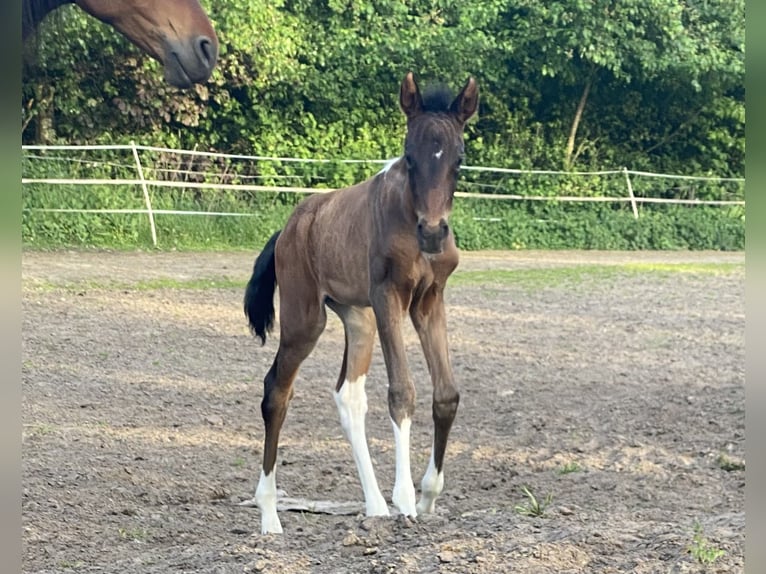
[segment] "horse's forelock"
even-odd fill
[[[425,89],[422,95],[422,103],[423,111],[436,113],[449,111],[453,98],[451,91],[446,85],[440,84]]]

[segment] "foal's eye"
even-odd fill
[[[415,161],[413,157],[411,155],[407,154],[406,153],[405,158],[406,164],[408,169],[411,170],[413,169],[415,165]]]

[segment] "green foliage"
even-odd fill
[[[717,465],[723,470],[728,472],[737,471],[745,471],[745,462],[741,460],[738,460],[722,452],[717,458]]]
[[[692,542],[688,548],[688,552],[699,562],[703,564],[711,564],[726,554],[724,550],[715,547],[703,534],[702,526],[697,522],[694,526],[694,533]]]
[[[652,204],[639,205],[637,220],[626,202],[577,203],[548,199],[552,194],[599,195],[619,196],[626,182],[602,175],[584,182],[581,178],[526,174],[512,178],[482,179],[468,171],[464,187],[543,198],[537,201],[477,199],[468,195],[455,198],[451,222],[459,248],[466,250],[491,249],[695,249],[740,250],[744,248],[744,211],[743,207],[695,206]],[[227,189],[205,189],[192,186],[198,183],[275,185],[302,188],[337,188],[366,178],[381,168],[379,164],[326,162],[243,161],[143,151],[141,160],[147,180],[172,180],[179,187],[149,186],[149,196],[154,211],[194,211],[199,215],[154,214],[157,234],[161,248],[242,248],[262,245],[275,230],[280,229],[304,194]],[[152,245],[148,218],[145,214],[44,212],[39,209],[143,210],[146,206],[130,150],[121,156],[116,152],[92,152],[78,158],[59,153],[28,152],[23,161],[24,176],[135,181],[133,185],[65,185],[28,184],[22,187],[22,238],[26,246],[47,247],[66,245],[126,248]],[[721,184],[673,191],[681,195],[720,199],[735,197],[742,191]],[[652,195],[647,185],[636,178],[636,195]],[[240,216],[215,215],[229,212]]]
[[[740,250],[744,248],[744,218],[738,216],[735,209],[716,207],[655,206],[651,205],[639,208],[639,218],[635,219],[629,207],[606,204],[582,204],[555,202],[506,202],[474,200],[461,200],[456,202],[451,220],[459,246],[467,250],[490,249],[602,249],[610,250],[673,249],[691,249]]]
[[[578,472],[582,470],[582,468],[578,463],[573,461],[565,464],[558,470],[558,474],[563,475]]]
[[[634,219],[630,210],[600,206],[563,203],[503,202],[481,205],[481,200],[457,200],[451,221],[459,248],[466,250],[493,249],[706,250],[744,250],[744,221],[729,208],[707,207],[652,206],[641,209],[639,219]],[[208,197],[178,190],[164,189],[153,196],[153,209],[203,211],[246,214],[241,217],[210,215],[154,215],[160,247],[183,249],[247,248],[263,245],[272,233],[283,226],[301,196],[261,192],[243,195],[232,192],[218,192]],[[34,212],[31,208],[53,205],[82,209],[115,208],[114,198],[128,209],[143,209],[143,199],[139,192],[115,196],[113,188],[88,186],[88,195],[60,186],[46,188],[41,186],[31,193],[26,188],[23,197],[22,234],[24,245],[31,247],[85,246],[124,248],[152,246],[147,215],[104,215]],[[492,213],[491,221],[481,215]]]
[[[220,62],[209,84],[184,92],[165,86],[158,66],[115,32],[73,6],[60,9],[42,26],[36,64],[25,67],[23,98],[23,142],[109,143],[134,139],[145,143],[266,155],[383,158],[399,154],[403,119],[397,107],[397,84],[410,68],[428,81],[445,80],[455,87],[473,73],[482,89],[480,120],[469,127],[468,156],[474,164],[558,169],[575,107],[586,81],[593,84],[578,135],[575,168],[622,167],[691,174],[743,175],[744,167],[744,0],[693,3],[637,0],[622,2],[558,2],[493,0],[482,3],[384,0],[280,0],[238,0],[206,3],[221,40]]]
[[[518,514],[526,516],[539,517],[543,516],[547,508],[551,503],[553,498],[551,493],[547,494],[544,500],[540,501],[536,497],[527,486],[522,486],[522,492],[527,496],[527,502],[517,505],[513,508]]]
[[[621,168],[680,174],[742,177],[744,173],[744,0],[712,0],[695,3],[653,0],[597,1],[490,0],[485,2],[373,0],[234,0],[227,2],[204,0],[222,43],[219,63],[209,83],[184,92],[163,84],[160,67],[110,28],[70,5],[57,11],[42,26],[34,52],[24,68],[22,101],[23,143],[126,143],[130,140],[169,147],[284,157],[382,159],[400,155],[405,120],[398,108],[398,85],[406,70],[414,70],[425,83],[444,80],[457,89],[470,73],[477,78],[481,93],[480,117],[466,128],[468,164],[519,168],[588,170]],[[742,249],[744,218],[738,209],[643,206],[638,221],[623,204],[569,205],[552,202],[507,202],[460,199],[456,205],[455,230],[462,248],[689,248]],[[258,212],[257,218],[157,217],[161,240],[182,246],[245,245],[280,226],[296,198],[217,193],[214,207],[192,192],[162,193],[156,207]],[[44,221],[26,211],[23,236],[28,244],[136,245],[147,242],[150,232],[144,217],[116,215],[97,220],[87,215],[49,214]],[[466,171],[466,191],[505,192],[523,195],[624,195],[622,175],[590,179],[586,186],[576,178],[514,177],[488,182]],[[366,166],[332,163],[315,165],[311,172],[288,163],[259,165],[258,181],[266,185],[298,175],[306,186],[331,188],[350,184],[370,174]],[[141,194],[89,187],[84,200],[70,191],[37,188],[25,194],[24,207],[141,207]],[[742,199],[741,187],[670,185],[663,189],[636,181],[636,196]],[[569,160],[563,163],[576,109],[587,85],[589,89]]]

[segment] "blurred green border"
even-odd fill
[[[745,572],[753,574],[766,571],[766,507],[766,495],[762,486],[766,478],[766,459],[763,455],[762,437],[766,434],[766,353],[766,271],[764,256],[766,237],[763,220],[766,180],[766,163],[763,158],[766,147],[766,105],[764,85],[766,81],[766,37],[762,29],[766,16],[766,4],[761,0],[748,0],[746,4],[746,209],[747,216],[746,235],[746,455],[748,462],[746,473],[746,499],[747,517]]]
[[[2,30],[2,46],[0,94],[0,178],[2,182],[0,189],[0,284],[2,288],[0,311],[2,325],[0,335],[0,360],[3,368],[2,391],[0,395],[2,426],[1,431],[0,485],[2,493],[0,500],[0,552],[3,558],[3,572],[21,572],[21,477],[21,408],[20,384],[21,374],[21,306],[20,283],[21,221],[21,163],[19,110],[21,90],[21,4],[16,0],[1,3],[0,14]]]

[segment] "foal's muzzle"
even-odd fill
[[[449,226],[445,218],[441,218],[437,225],[430,225],[423,219],[419,220],[417,226],[417,237],[420,250],[425,253],[432,254],[440,254],[443,250],[443,243],[449,233]]]

